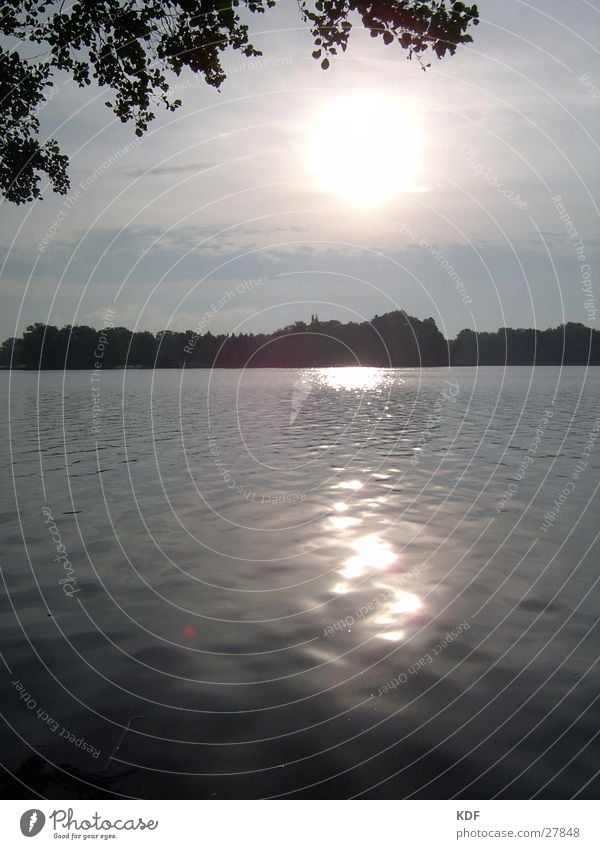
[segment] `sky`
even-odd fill
[[[70,158],[71,189],[65,197],[44,190],[44,200],[19,207],[5,203],[0,207],[2,305],[0,339],[18,335],[31,323],[102,325],[109,309],[115,324],[143,331],[202,329],[214,332],[267,332],[318,313],[321,320],[362,321],[398,308],[420,318],[432,317],[449,339],[461,329],[494,330],[502,326],[547,328],[568,321],[597,325],[599,240],[598,219],[600,72],[600,6],[587,0],[511,0],[479,2],[481,24],[471,30],[474,40],[424,71],[396,45],[387,46],[356,25],[348,48],[325,72],[311,56],[312,41],[293,0],[282,0],[273,11],[249,17],[252,41],[264,54],[253,61],[231,51],[223,57],[229,78],[218,92],[190,73],[172,80],[183,106],[173,113],[161,110],[141,141],[103,105],[108,93],[93,87],[80,89],[61,77],[40,117],[44,135],[56,138]]]

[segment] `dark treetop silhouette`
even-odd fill
[[[154,116],[152,107],[162,104],[172,112],[181,102],[169,96],[168,73],[180,74],[185,69],[202,75],[208,84],[219,88],[226,78],[220,54],[230,47],[249,57],[262,54],[249,41],[248,26],[241,20],[240,11],[261,13],[275,5],[275,0],[112,0],[67,4],[54,0],[8,0],[1,5],[0,34],[17,46],[0,46],[0,192],[10,201],[19,204],[41,197],[40,176],[46,174],[54,191],[64,195],[69,188],[68,161],[55,140],[40,139],[38,113],[45,102],[56,71],[68,74],[81,88],[95,82],[112,90],[112,99],[106,103],[123,122],[133,121],[137,135],[141,136]],[[439,59],[455,52],[457,45],[472,41],[467,29],[478,22],[477,6],[443,0],[388,0],[384,2],[361,2],[357,0],[298,0],[300,16],[312,32],[315,48],[313,55],[326,70],[333,55],[346,49],[355,15],[374,37],[381,37],[386,45],[396,41],[409,55],[419,58],[430,48]]]
[[[395,311],[366,322],[321,321],[314,315],[309,325],[301,321],[270,334],[197,334],[192,331],[133,332],[123,327],[111,327],[101,330],[83,325],[59,328],[38,323],[27,328],[20,339],[7,339],[0,348],[0,367],[36,369],[82,369],[131,367],[164,368],[198,367],[202,368],[364,366],[393,367],[500,365],[600,365],[600,332],[579,323],[572,323],[545,330],[501,328],[496,333],[462,330],[454,340],[446,341],[431,317],[421,321],[401,311]]]

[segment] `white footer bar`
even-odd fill
[[[162,846],[168,849],[230,849],[252,848],[269,849],[364,849],[383,845],[387,849],[444,849],[452,846],[476,848],[483,847],[545,847],[555,849],[598,849],[600,845],[600,819],[598,803],[591,801],[340,801],[295,800],[261,801],[191,800],[187,801],[3,801],[0,805],[0,842],[3,847],[77,844],[146,847]]]

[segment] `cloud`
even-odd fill
[[[212,167],[215,163],[200,163],[186,165],[156,166],[150,166],[146,168],[137,167],[128,169],[123,172],[126,176],[136,177],[153,177],[164,176],[183,173],[194,172],[200,173],[206,169]]]

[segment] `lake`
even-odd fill
[[[0,373],[3,396],[2,554],[3,762],[18,777],[5,782],[4,795],[49,797],[298,798],[594,798],[598,796],[598,524],[600,369],[491,367],[442,369],[188,370]]]

